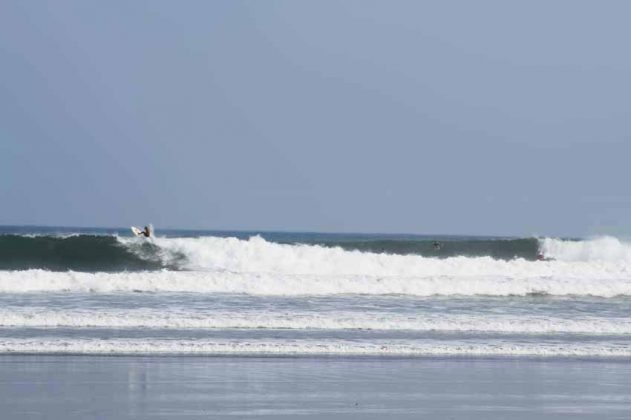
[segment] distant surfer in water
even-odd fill
[[[436,241],[434,241],[433,244],[433,249],[436,251],[438,251],[442,248],[442,244],[440,242]]]

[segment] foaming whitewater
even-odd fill
[[[543,334],[631,335],[631,319],[576,316],[572,318],[540,315],[529,317],[510,315],[449,314],[402,314],[394,312],[354,311],[341,311],[321,313],[298,310],[281,312],[242,310],[237,313],[221,311],[208,311],[180,308],[167,312],[157,309],[117,309],[79,310],[75,309],[51,310],[47,308],[11,308],[0,309],[0,328],[79,328],[154,329],[173,330],[186,329],[209,330],[223,329],[320,330],[330,331],[343,330],[403,331],[446,333]]]
[[[156,238],[154,243],[163,251],[164,264],[173,264],[172,258],[177,259],[183,268],[196,271],[222,271],[238,273],[269,273],[298,275],[345,276],[352,275],[375,276],[397,276],[402,277],[481,274],[502,274],[513,266],[520,270],[517,265],[505,260],[498,260],[488,257],[457,257],[442,259],[412,255],[401,255],[385,253],[377,253],[346,250],[340,247],[330,247],[302,244],[283,244],[268,242],[258,235],[247,240],[211,237],[197,238]],[[123,240],[127,244],[134,243],[128,240]],[[527,260],[519,259],[522,264]]]
[[[365,252],[334,247],[304,244],[286,244],[270,242],[257,235],[246,240],[234,238],[204,237],[200,238],[155,238],[153,242],[160,250],[164,266],[177,264],[186,270],[221,270],[235,272],[330,275],[397,275],[402,276],[429,275],[459,275],[479,273],[512,275],[523,270],[542,272],[550,269],[550,265],[522,258],[514,258],[509,260],[495,259],[489,256],[477,257],[459,256],[443,259],[418,255]],[[627,272],[631,266],[631,245],[609,236],[594,240],[578,241],[547,238],[541,239],[539,247],[544,256],[559,262],[585,263],[577,266],[580,271],[591,268]],[[119,238],[120,242],[135,252],[138,242],[128,238]],[[567,270],[571,266],[567,265],[562,270]]]
[[[269,272],[315,274],[355,274],[386,275],[391,274],[408,275],[421,272],[427,273],[434,269],[449,267],[480,271],[489,269],[500,272],[515,264],[509,264],[515,261],[534,262],[523,258],[515,258],[507,261],[485,257],[456,256],[445,260],[417,255],[401,255],[389,253],[377,253],[307,244],[285,244],[269,242],[259,236],[255,236],[246,240],[234,238],[205,237],[199,238],[155,238],[154,242],[162,251],[162,256],[165,264],[179,261],[184,268],[191,270],[223,270],[237,272]],[[545,238],[540,241],[540,248],[547,258],[572,262],[612,262],[626,268],[631,260],[631,244],[626,244],[615,238],[606,237],[595,240],[583,241],[576,241]],[[118,239],[127,246],[134,246],[138,242],[125,238]]]
[[[441,341],[411,342],[403,340],[393,341],[377,341],[370,343],[342,340],[250,340],[246,341],[224,340],[173,340],[155,339],[149,340],[127,339],[112,339],[108,340],[80,338],[71,340],[46,338],[38,339],[0,339],[0,353],[37,354],[133,354],[197,355],[302,356],[334,355],[339,356],[454,356],[557,357],[616,357],[627,358],[631,357],[631,350],[628,346],[615,343],[600,344],[588,343],[560,344],[539,344],[494,342],[486,343],[472,343],[453,341]]]
[[[9,293],[40,292],[82,292],[101,293],[124,292],[177,292],[291,296],[352,294],[371,295],[449,296],[460,295],[516,296],[537,295],[583,295],[607,297],[631,295],[631,279],[618,272],[592,267],[589,273],[578,273],[575,266],[567,270],[546,270],[530,273],[526,267],[520,267],[517,275],[510,277],[503,275],[485,273],[465,274],[457,276],[445,274],[433,274],[410,276],[395,275],[385,276],[351,275],[295,275],[279,273],[179,272],[167,271],[135,273],[89,273],[67,272],[61,273],[36,270],[9,272],[0,272],[0,292]],[[574,277],[568,277],[567,272],[573,273]]]
[[[631,261],[631,244],[624,242],[619,239],[612,237],[600,237],[594,239],[578,241],[563,240],[550,238],[546,238],[541,240],[540,248],[545,256],[561,261],[574,262],[582,262],[587,261],[619,264],[626,267]]]

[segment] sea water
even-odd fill
[[[0,354],[183,355],[260,356],[480,357],[593,358],[613,360],[631,360],[631,244],[611,237],[580,239],[288,233],[177,231],[159,231],[150,240],[133,237],[127,229],[90,229],[23,227],[0,227]]]

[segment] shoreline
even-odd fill
[[[8,355],[0,355],[0,402],[5,416],[12,419],[159,418],[291,418],[298,416],[311,419],[374,418],[414,419],[423,416],[434,419],[487,419],[501,414],[507,418],[624,419],[631,411],[631,397],[627,394],[631,383],[631,365],[628,361],[551,359],[403,358],[278,357],[124,356],[78,356]]]

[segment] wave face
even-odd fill
[[[0,270],[22,270],[34,268],[61,271],[69,270],[84,271],[104,271],[147,270],[161,268],[163,263],[155,257],[157,249],[150,243],[138,243],[135,249],[123,245],[113,236],[88,235],[58,236],[38,236],[0,235]]]

